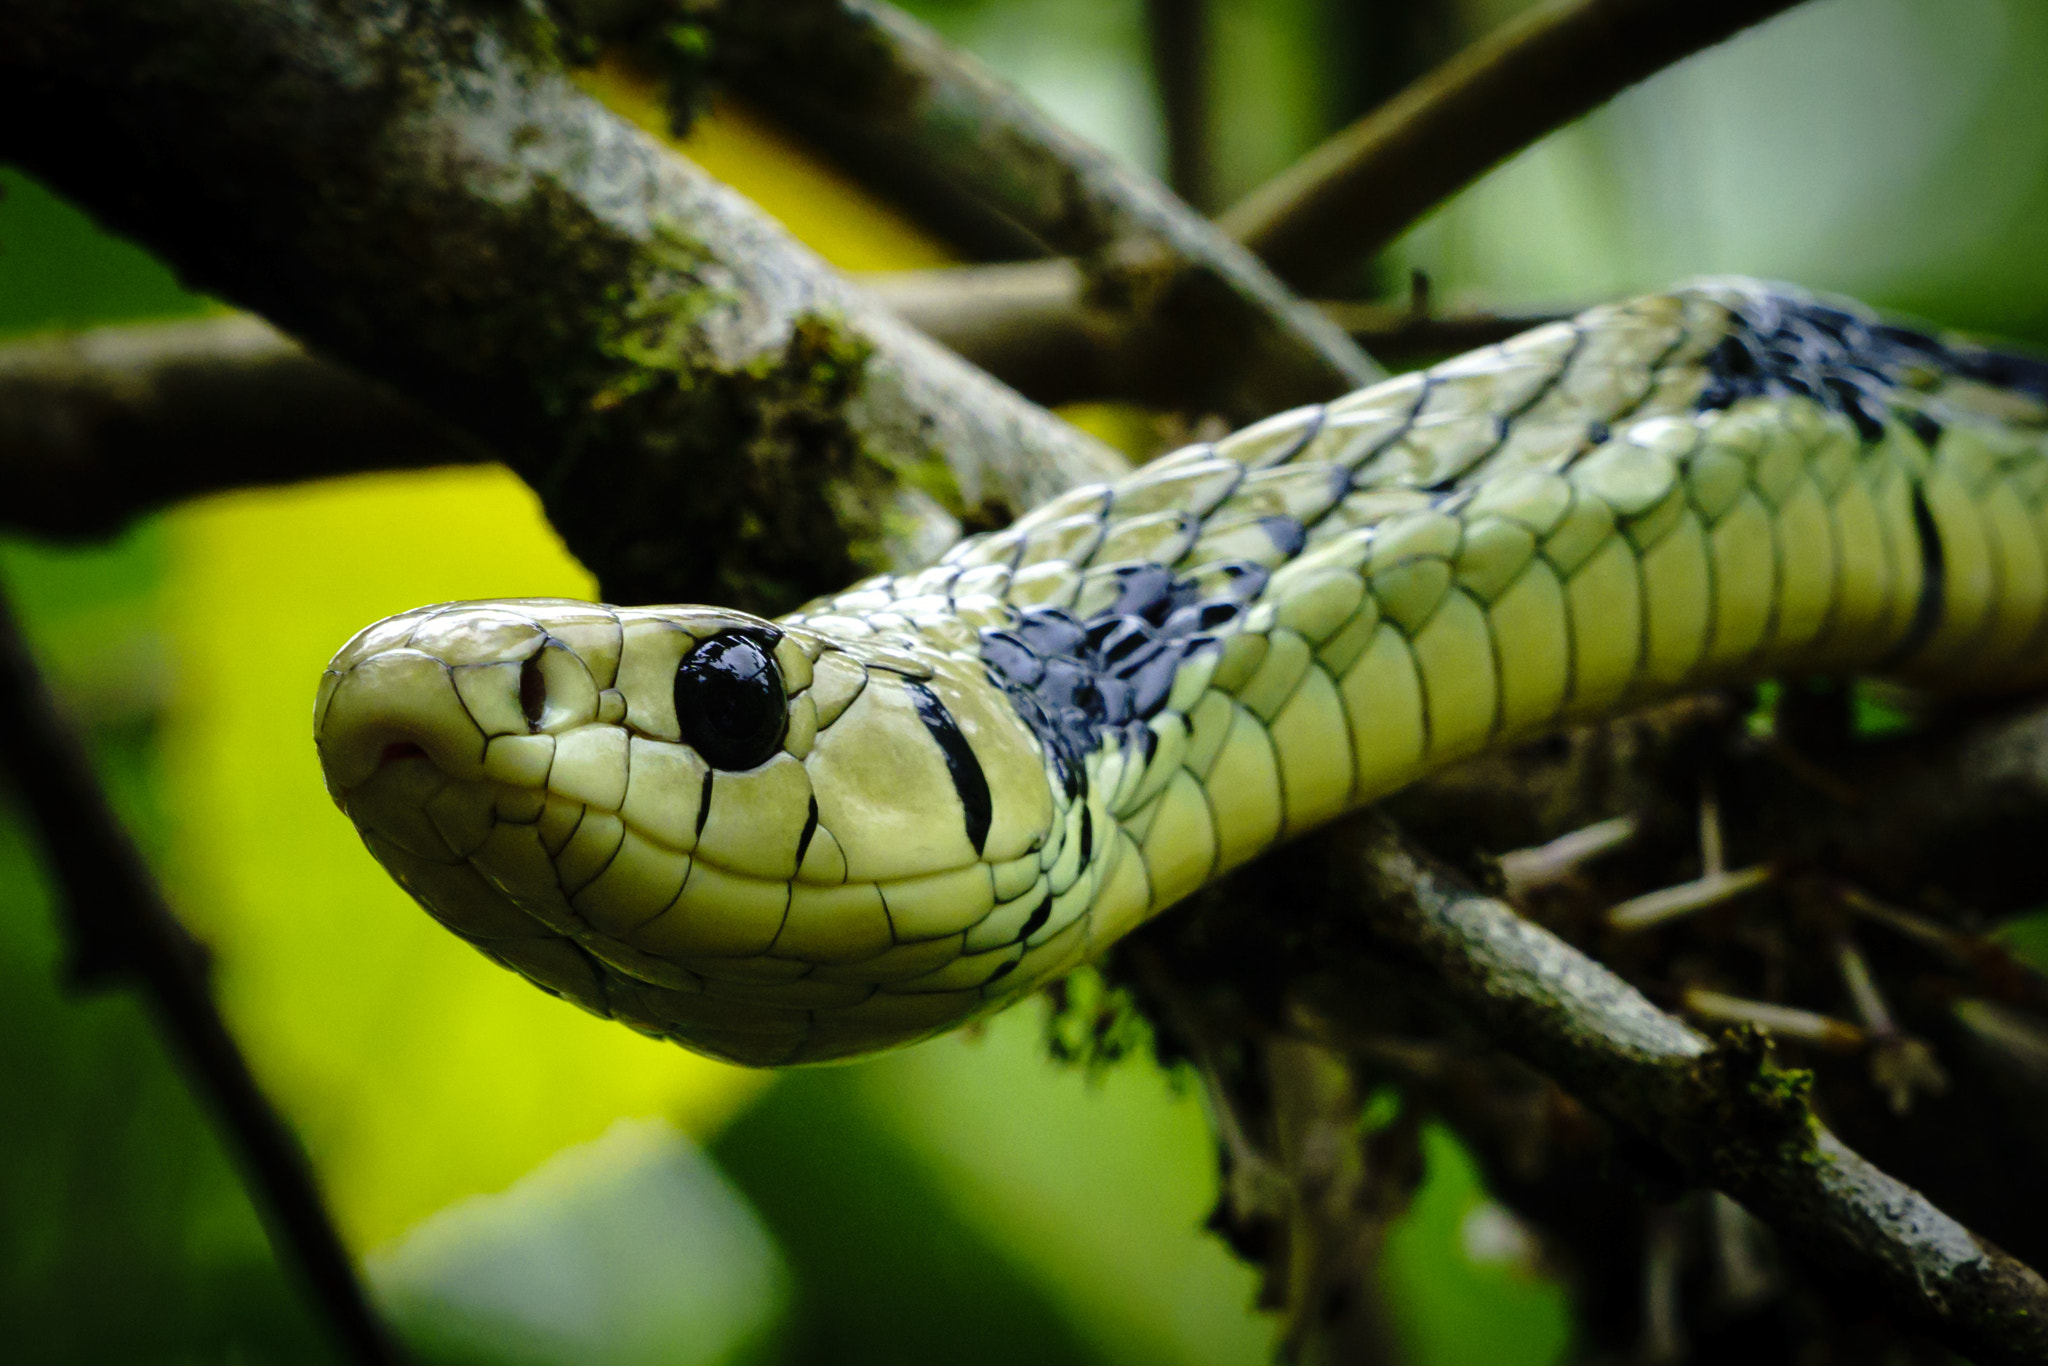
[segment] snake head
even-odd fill
[[[587,1009],[720,1058],[757,1065],[830,1059],[912,1041],[1003,1004],[1071,966],[1086,949],[1088,908],[1106,871],[1085,804],[1056,782],[1042,748],[969,652],[906,639],[861,641],[709,607],[615,608],[564,600],[506,600],[425,607],[370,626],[336,654],[320,684],[314,731],[329,791],[375,856],[436,919],[502,964]]]

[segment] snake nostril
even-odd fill
[[[424,758],[428,757],[423,747],[412,741],[400,741],[387,744],[380,755],[380,765],[408,758]]]
[[[541,652],[537,652],[523,663],[520,675],[520,703],[522,712],[531,729],[538,730],[544,716],[547,699],[547,687],[540,663]]]

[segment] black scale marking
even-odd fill
[[[1043,926],[1050,918],[1053,900],[1052,894],[1048,891],[1042,894],[1040,901],[1017,934],[1017,941],[1027,940]]]
[[[985,773],[955,719],[939,697],[925,684],[906,681],[905,686],[921,719],[943,755],[952,781],[963,806],[966,834],[977,855],[983,851],[992,821],[992,797]]]
[[[1121,733],[1123,751],[1148,764],[1158,740],[1145,722],[1162,711],[1180,665],[1202,650],[1218,648],[1219,633],[1263,593],[1270,571],[1246,560],[1202,565],[1205,576],[1222,578],[1221,587],[1200,585],[1159,563],[1132,563],[1114,568],[1121,589],[1110,606],[1084,620],[1062,607],[1024,607],[1014,627],[981,631],[982,656],[991,680],[1007,692],[1018,714],[1040,739],[1071,801],[1086,797],[1085,757],[1097,749],[1106,734]],[[1306,546],[1307,528],[1296,518],[1274,515],[1258,518],[1261,529],[1282,557],[1290,560]],[[1322,430],[1321,410],[1295,434],[1285,450],[1271,451],[1259,460],[1261,469],[1286,464]],[[1081,852],[1085,863],[1094,842],[1091,822],[1084,811]],[[1025,928],[1026,938],[1049,913],[1050,897]]]
[[[1881,439],[1886,417],[1895,411],[1924,441],[1939,436],[1939,425],[1907,405],[1892,406],[1908,371],[1925,370],[2021,392],[2048,402],[2048,358],[2008,353],[1950,341],[1890,323],[1855,305],[1826,303],[1798,294],[1756,292],[1732,304],[1737,324],[1704,360],[1713,377],[1696,403],[1700,411],[1720,409],[1748,397],[1800,395],[1848,416],[1868,442]]]
[[[816,799],[814,794],[809,800],[806,822],[798,840],[796,852],[796,867],[801,867],[819,824],[819,813]]]
[[[1219,632],[1262,593],[1269,572],[1253,563],[1218,565],[1231,579],[1220,595],[1208,595],[1161,564],[1121,566],[1122,592],[1110,607],[1084,620],[1062,607],[1024,607],[1014,627],[981,631],[981,653],[989,674],[1044,745],[1071,799],[1084,793],[1084,760],[1108,733],[1119,731],[1148,758],[1155,739],[1144,722],[1161,710],[1180,665],[1198,651],[1216,646]],[[1890,403],[1907,370],[1931,370],[2027,393],[2048,402],[2048,359],[1987,350],[1882,322],[1874,314],[1792,293],[1756,292],[1731,304],[1736,324],[1704,361],[1712,377],[1696,404],[1701,411],[1725,408],[1747,397],[1802,395],[1848,416],[1867,440],[1881,437],[1886,415],[1894,413],[1925,442],[1939,438],[1940,424],[1914,407]],[[1943,553],[1923,508],[1915,510],[1922,532],[1926,590],[1938,611]],[[1285,559],[1301,552],[1308,529],[1291,517],[1261,517],[1262,528]],[[1605,423],[1592,423],[1586,435],[1595,447],[1611,437]],[[1445,488],[1445,504],[1463,502],[1471,488]],[[1321,426],[1309,422],[1294,445],[1297,451]],[[1283,464],[1291,452],[1260,462],[1266,466]],[[1428,399],[1427,382],[1415,411]]]
[[[1912,491],[1912,514],[1922,553],[1923,580],[1913,616],[1904,637],[1891,653],[1891,660],[1909,659],[1933,636],[1939,625],[1946,584],[1945,556],[1935,520],[1922,490],[1916,486]]]
[[[1245,561],[1203,567],[1224,578],[1220,596],[1158,564],[1133,564],[1116,569],[1122,588],[1111,606],[1084,621],[1063,607],[1024,607],[1014,627],[981,631],[981,654],[992,681],[1005,690],[1018,714],[1041,740],[1071,800],[1085,795],[1085,759],[1108,733],[1122,732],[1125,749],[1149,758],[1156,739],[1145,722],[1163,709],[1179,667],[1194,654],[1217,645],[1218,631],[1236,618],[1264,589],[1269,572]],[[1267,522],[1284,523],[1290,539],[1306,534],[1291,518],[1267,518]]]
[[[1943,431],[1940,421],[1913,404],[1893,402],[1911,372],[1929,372],[2019,392],[2048,403],[2048,358],[1994,350],[1959,341],[1948,341],[1885,321],[1857,305],[1827,303],[1796,293],[1756,292],[1732,305],[1737,325],[1705,357],[1712,379],[1696,403],[1702,412],[1723,408],[1747,397],[1799,395],[1848,416],[1868,443],[1883,438],[1886,416],[1895,417],[1932,451]],[[1921,489],[1913,488],[1913,516],[1921,551],[1923,579],[1912,622],[1890,658],[1902,661],[1916,652],[1938,630],[1947,570],[1937,525]]]

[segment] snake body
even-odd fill
[[[320,685],[315,727],[329,788],[375,855],[437,919],[499,962],[589,1010],[721,1058],[763,1065],[835,1059],[924,1037],[1020,998],[1261,851],[1481,749],[1675,692],[1787,671],[1872,671],[1935,687],[2014,688],[2048,678],[2048,365],[1883,323],[1857,306],[1726,279],[1626,302],[1159,459],[1118,483],[1077,489],[915,573],[872,579],[774,622],[720,609],[520,600],[427,607],[372,625],[337,653]]]

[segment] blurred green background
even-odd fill
[[[1140,1060],[1093,1079],[1043,1058],[1036,1009],[869,1064],[774,1077],[739,1073],[639,1039],[532,991],[435,929],[373,865],[324,798],[306,732],[313,683],[326,656],[360,624],[444,597],[590,591],[522,488],[499,471],[366,478],[212,499],[152,521],[107,547],[0,544],[0,573],[187,920],[215,951],[221,1000],[262,1079],[304,1137],[349,1240],[407,1335],[429,1359],[470,1363],[920,1362],[1255,1363],[1268,1356],[1271,1326],[1250,1308],[1254,1279],[1199,1228],[1214,1198],[1214,1165],[1196,1097]],[[1440,305],[1567,306],[1717,270],[1793,279],[1960,326],[2048,342],[2048,6],[2037,0],[1822,0],[1658,78],[1515,160],[1426,222],[1360,278],[1365,286],[1428,270]],[[315,1362],[331,1358],[292,1281],[278,1268],[221,1146],[133,1001],[65,995],[49,899],[10,809],[0,809],[0,1331],[15,1360],[98,1362]],[[1228,203],[1432,59],[1515,11],[1507,0],[1214,0],[1213,197]],[[1566,1351],[1570,1329],[1559,1290],[1513,1260],[1456,1144],[1432,1134],[1428,1186],[1389,1250],[1386,1289],[1415,1362],[1545,1366]],[[1138,0],[928,0],[912,7],[1100,143],[1155,170],[1163,143]],[[0,332],[203,312],[162,267],[18,175],[0,172]],[[848,269],[937,264],[944,249],[734,110],[717,111],[686,148]],[[629,113],[652,119],[644,88],[611,72],[592,83]]]

